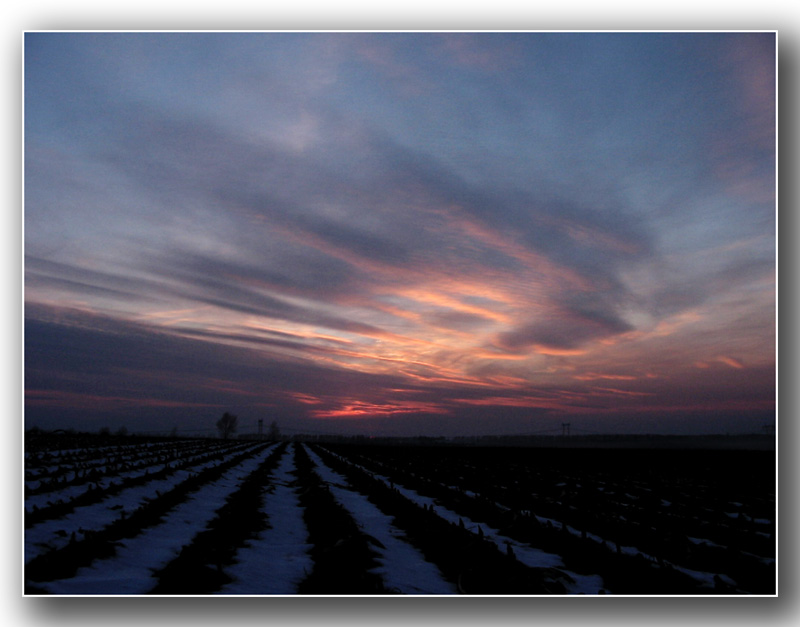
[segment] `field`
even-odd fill
[[[57,438],[26,445],[24,569],[26,595],[303,595],[562,595],[566,594],[671,595],[772,595],[776,593],[776,533],[775,460],[773,451],[602,449],[443,446],[381,446],[362,444],[118,437],[85,442]]]

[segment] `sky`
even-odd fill
[[[240,432],[255,432],[258,419],[294,432],[434,436],[560,432],[568,422],[572,433],[746,433],[774,423],[776,345],[775,34],[770,32],[486,32],[82,33],[28,32],[24,39],[24,370],[26,427],[198,432],[211,429],[225,411],[238,415]]]

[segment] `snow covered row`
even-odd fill
[[[581,575],[564,569],[564,565],[561,556],[531,547],[503,535],[497,530],[480,521],[474,521],[442,506],[433,498],[422,495],[415,491],[399,485],[386,476],[373,473],[364,468],[359,466],[363,470],[370,473],[373,477],[396,490],[405,497],[420,506],[433,509],[437,515],[451,523],[464,525],[468,530],[489,540],[506,552],[510,548],[517,560],[532,568],[557,568],[569,576],[573,581],[565,581],[565,586],[571,594],[595,594],[604,587],[603,579],[598,575]]]
[[[42,521],[25,531],[25,559],[26,563],[43,553],[66,546],[69,542],[82,539],[87,533],[101,529],[119,517],[130,513],[159,495],[167,492],[191,476],[215,465],[217,461],[211,460],[189,469],[178,470],[164,479],[154,479],[141,485],[131,487],[93,504],[76,508],[70,513],[60,518]]]
[[[404,533],[392,524],[392,519],[382,512],[363,495],[351,489],[345,477],[333,471],[311,449],[306,450],[316,465],[316,471],[322,480],[326,482],[337,501],[348,510],[364,533],[379,541],[373,545],[381,565],[373,571],[382,576],[386,587],[403,594],[416,594],[439,595],[454,594],[458,592],[456,586],[444,578],[438,568],[426,560],[420,552],[406,541]]]
[[[96,560],[88,567],[80,568],[74,576],[37,585],[51,594],[91,594],[96,595],[145,594],[155,586],[154,572],[174,559],[192,537],[203,530],[231,493],[236,490],[241,481],[276,450],[272,447],[244,461],[225,473],[217,480],[190,494],[187,499],[169,512],[158,525],[149,528],[132,538],[120,540],[117,544],[115,556],[109,558]]]
[[[234,580],[220,589],[219,594],[258,595],[296,595],[298,583],[311,571],[313,563],[309,555],[308,535],[303,518],[303,509],[300,505],[294,480],[295,465],[292,444],[284,453],[278,466],[271,476],[270,488],[264,498],[262,510],[266,515],[269,527],[239,550],[235,557],[236,562],[225,570]]]

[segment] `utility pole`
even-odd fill
[[[263,438],[263,419],[259,419],[258,422],[258,440],[262,440]]]
[[[562,423],[562,437],[566,437],[570,435],[570,423]]]

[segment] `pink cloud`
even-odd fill
[[[312,395],[303,393],[293,393],[291,392],[287,394],[293,399],[303,404],[312,405],[316,405],[324,403],[322,400]]]
[[[451,414],[450,410],[437,403],[431,403],[402,400],[398,401],[374,402],[351,399],[338,399],[336,408],[312,410],[310,414],[313,418],[367,418],[396,415],[421,413],[434,414]]]
[[[742,362],[734,358],[726,356],[718,356],[716,360],[729,366],[733,368],[739,369],[743,369],[745,367]]]
[[[461,67],[489,72],[499,72],[516,63],[518,58],[511,44],[507,40],[502,44],[491,46],[484,45],[489,41],[486,36],[479,33],[458,33],[440,35],[442,51],[451,62]],[[491,43],[497,43],[496,39]]]
[[[711,147],[715,158],[715,173],[726,186],[729,194],[754,202],[771,203],[775,200],[775,175],[764,175],[761,154],[774,151],[776,144],[776,65],[774,39],[766,39],[762,34],[748,37],[734,37],[729,40],[722,67],[730,79],[732,89],[737,93],[741,122],[735,135],[728,134],[716,137]],[[757,154],[741,150],[742,145],[756,150]]]
[[[387,41],[370,37],[359,37],[354,39],[355,43],[355,52],[361,60],[366,62],[384,74],[392,80],[392,84],[399,88],[400,92],[407,96],[414,96],[428,91],[432,86],[416,68],[402,61]]]
[[[645,392],[640,392],[620,389],[616,388],[597,387],[593,390],[597,390],[603,393],[609,393],[614,395],[618,395],[630,397],[655,396],[655,393]]]
[[[573,378],[579,380],[588,381],[601,379],[614,380],[636,380],[637,377],[629,375],[604,374],[600,373],[588,372],[581,375],[574,375]]]

